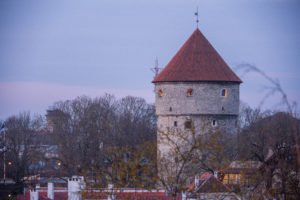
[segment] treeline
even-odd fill
[[[111,95],[105,95],[105,96],[93,99],[86,97],[80,97],[75,100],[55,103],[52,109],[62,111],[62,114],[52,119],[54,127],[51,136],[53,144],[58,145],[58,159],[61,163],[62,175],[69,176],[76,174],[82,174],[93,179],[98,179],[101,173],[100,181],[102,186],[106,186],[108,182],[116,182],[121,186],[128,186],[135,187],[138,181],[141,185],[142,174],[145,169],[146,162],[151,174],[155,168],[155,159],[156,149],[152,148],[156,141],[156,120],[154,106],[146,103],[144,99],[130,96],[117,100]],[[135,180],[131,179],[135,176]]]
[[[135,156],[143,163],[148,163],[149,169],[155,170],[155,162],[151,159],[155,159],[156,151],[155,145],[156,137],[156,119],[154,105],[149,104],[142,98],[128,96],[119,100],[111,95],[108,94],[94,99],[84,96],[71,100],[57,102],[51,106],[46,119],[41,116],[36,116],[32,119],[29,113],[22,113],[16,116],[9,117],[5,122],[6,126],[5,135],[6,137],[4,142],[4,134],[2,134],[1,143],[5,150],[6,170],[7,177],[12,178],[18,182],[23,181],[25,177],[40,174],[41,176],[66,177],[76,174],[84,174],[87,176],[96,177],[98,172],[105,173],[107,179],[116,179],[118,175],[118,166],[111,168],[117,164],[120,165],[123,158],[128,157],[128,161]],[[144,152],[135,153],[135,149],[144,145],[150,146],[153,148],[143,148]],[[1,153],[1,161],[3,166],[4,154],[4,150]],[[146,168],[141,165],[135,166],[139,168]]]
[[[289,112],[275,112],[253,109],[246,105],[241,106],[237,134],[227,134],[219,132],[208,134],[204,137],[195,135],[186,136],[183,132],[175,132],[171,130],[164,135],[176,134],[182,137],[181,143],[172,141],[174,145],[174,155],[169,157],[170,162],[165,163],[166,172],[170,172],[170,177],[159,177],[156,166],[158,158],[156,145],[157,135],[155,109],[154,105],[146,103],[145,99],[129,96],[118,100],[113,95],[106,95],[96,98],[91,98],[84,96],[71,100],[58,102],[51,106],[46,119],[41,116],[30,117],[29,112],[6,118],[5,141],[3,131],[1,137],[1,144],[2,148],[0,162],[2,167],[5,153],[6,171],[7,177],[11,178],[18,182],[26,180],[33,175],[38,175],[52,177],[68,177],[76,174],[83,175],[90,179],[93,187],[102,187],[112,183],[119,187],[153,187],[160,181],[171,192],[175,195],[185,188],[192,176],[206,171],[213,172],[226,168],[233,161],[261,161],[261,166],[256,174],[255,187],[251,187],[251,194],[271,195],[286,194],[300,194],[299,183],[299,137],[300,124],[299,119]],[[278,183],[279,178],[281,185],[274,190],[273,186]],[[0,166],[1,175],[4,169]]]
[[[287,112],[273,112],[267,111],[263,112],[258,109],[252,109],[246,106],[241,110],[240,121],[242,126],[236,137],[237,139],[237,160],[247,161],[248,160],[259,161],[261,164],[259,168],[253,172],[251,179],[251,187],[240,189],[236,192],[241,194],[248,199],[267,199],[271,198],[280,199],[300,199],[300,181],[299,177],[300,163],[299,145],[300,141],[299,135],[300,131],[300,120],[297,118],[295,113]]]

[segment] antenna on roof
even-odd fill
[[[156,56],[155,63],[155,67],[150,69],[154,72],[155,75],[154,76],[154,79],[159,73],[162,68],[159,68],[158,65],[158,60]]]
[[[197,5],[197,10],[195,14],[196,18],[197,27],[198,29],[198,22],[199,24],[198,15],[198,7]]]

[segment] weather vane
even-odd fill
[[[195,14],[196,18],[197,27],[198,29],[198,22],[199,24],[198,15],[198,7],[197,5],[197,10]]]

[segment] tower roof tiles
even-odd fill
[[[176,54],[167,65],[155,78],[152,82],[154,83],[159,82],[197,82],[206,81],[235,82],[240,83],[242,82],[239,78],[228,66],[222,58],[201,32],[198,27],[193,33]]]

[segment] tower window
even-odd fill
[[[192,90],[191,88],[187,90],[187,96],[190,97],[188,96],[193,96],[193,88]]]
[[[174,121],[174,127],[177,127],[177,121]]]
[[[172,107],[171,108],[170,106],[169,111],[172,112]]]
[[[216,120],[212,120],[212,126],[215,127],[217,126],[217,121]]]
[[[192,124],[191,120],[189,120],[185,121],[185,122],[184,126],[185,124],[185,129],[191,129],[192,128]]]
[[[163,96],[163,93],[161,89],[158,91],[158,96],[161,97]]]
[[[227,90],[226,89],[222,89],[221,94],[222,97],[227,97]]]

